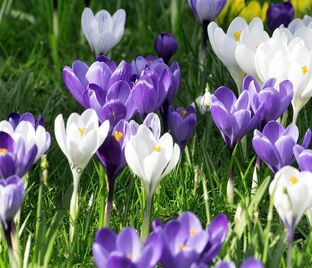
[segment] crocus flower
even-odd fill
[[[155,50],[158,56],[163,59],[166,63],[168,63],[172,55],[174,55],[178,49],[178,43],[175,37],[170,33],[163,32],[158,35],[157,36],[155,40]]]
[[[290,166],[286,166],[280,170],[276,174],[269,188],[270,195],[274,196],[273,197],[274,205],[276,209],[288,232],[289,251],[288,254],[292,255],[292,245],[294,236],[294,232],[297,225],[301,219],[303,215],[308,209],[312,208],[312,173],[307,171],[299,172],[297,169]],[[288,263],[287,267],[291,267],[291,263]],[[291,261],[291,257],[287,259]]]
[[[301,171],[308,171],[312,172],[312,150],[310,149],[306,149],[302,146],[298,145],[295,145],[293,148],[293,152],[296,160]]]
[[[139,125],[137,132],[127,143],[125,149],[125,158],[132,172],[140,178],[146,193],[146,210],[142,226],[142,238],[145,239],[149,232],[150,218],[152,199],[154,193],[162,178],[172,171],[177,164],[180,156],[180,150],[178,145],[173,143],[173,139],[169,133],[166,133],[159,138],[156,137],[151,129],[145,125]]]
[[[96,112],[92,109],[88,109],[80,115],[76,113],[72,113],[68,119],[65,128],[63,117],[61,114],[56,117],[55,122],[55,136],[59,146],[67,158],[73,175],[73,191],[70,208],[71,222],[71,227],[70,238],[72,241],[73,238],[76,215],[78,208],[78,190],[80,178],[83,171],[92,157],[104,141],[109,131],[109,123],[107,120],[99,126],[98,118]]]
[[[25,190],[24,189],[24,185],[21,179],[17,175],[13,175],[5,179],[0,179],[0,218],[2,226],[5,231],[11,228],[12,223],[15,216],[21,206]]]
[[[231,23],[226,33],[214,22],[211,22],[208,27],[208,35],[212,48],[219,59],[225,64],[237,86],[240,90],[245,73],[255,76],[254,60],[256,48],[260,43],[268,38],[268,34],[263,29],[263,24],[259,18],[254,18],[248,26],[247,22],[242,18],[237,16]]]
[[[279,27],[280,25],[284,25],[284,27],[287,27],[292,20],[294,16],[294,8],[291,2],[285,2],[281,3],[270,3],[269,7],[267,11],[267,21],[268,25],[272,31]]]
[[[274,31],[274,32],[272,37],[258,46],[255,56],[255,63],[258,76],[262,82],[264,82],[273,77],[277,79],[278,83],[284,80],[289,80],[293,83],[294,96],[292,100],[293,112],[293,121],[295,124],[299,112],[308,101],[312,95],[312,74],[311,70],[312,62],[312,56],[311,51],[307,48],[303,39],[299,38],[291,39],[289,35],[283,29],[279,28]]]
[[[228,219],[224,214],[220,214],[212,221],[207,230],[204,230],[198,218],[191,212],[183,212],[178,219],[169,221],[166,225],[162,225],[159,223],[153,223],[154,231],[161,238],[163,245],[163,253],[160,262],[164,268],[178,268],[201,267],[207,267],[207,266],[219,252],[225,240],[228,230]]]
[[[261,88],[257,81],[251,76],[246,76],[243,82],[243,89],[248,91],[250,93],[251,105],[251,109],[255,115],[260,107],[262,110],[258,123],[259,129],[262,129],[266,123],[272,120],[277,120],[287,109],[291,102],[293,95],[293,89],[291,81],[286,80],[279,83],[276,82],[276,79],[270,79],[264,83],[264,84]]]
[[[6,132],[0,131],[0,179],[5,179],[13,175],[17,175],[18,177],[22,177],[29,171],[35,160],[37,153],[37,145],[32,145],[27,151],[25,143],[23,139],[18,137],[14,139],[11,135]]]
[[[252,130],[257,124],[261,114],[262,108],[259,108],[256,114],[252,115],[250,108],[250,96],[248,91],[244,90],[237,100],[233,92],[229,88],[225,87],[219,87],[215,92],[210,98],[210,109],[212,118],[222,135],[222,136],[230,150],[233,150],[235,145],[237,144],[242,137],[246,135],[248,131]]]
[[[224,7],[227,1],[228,0],[189,0],[189,5],[195,15],[201,24],[203,24],[205,20],[209,22],[215,20]]]
[[[257,259],[253,257],[248,257],[240,266],[240,268],[263,268],[263,266],[262,262]],[[229,261],[220,261],[213,267],[216,268],[236,268],[236,266],[233,262]]]
[[[24,140],[25,150],[29,151],[35,144],[37,148],[37,152],[35,162],[39,160],[43,154],[47,151],[51,143],[50,133],[46,131],[44,125],[43,119],[40,115],[36,120],[31,113],[25,113],[21,115],[17,113],[11,113],[8,118],[8,120],[4,120],[0,122],[0,131],[4,131],[11,135],[15,140],[20,138]]]
[[[95,241],[92,247],[92,251],[95,263],[98,268],[128,267],[135,268],[155,268],[162,254],[162,243],[156,234],[153,234],[148,237],[143,246],[135,229],[128,227],[126,227],[117,235],[108,228],[101,228],[96,234]]]
[[[20,208],[22,204],[23,199],[25,190],[24,189],[24,185],[19,176],[13,175],[6,179],[7,180],[0,179],[0,222],[3,228],[4,234],[7,244],[9,252],[10,263],[10,267],[21,267],[19,252],[18,234],[16,232],[14,218]]]
[[[195,131],[197,118],[194,107],[190,106],[186,108],[179,108],[175,111],[172,106],[169,107],[168,116],[168,125],[171,130],[172,135],[177,143],[179,144],[181,151],[183,151],[185,147],[187,142],[190,140],[193,135],[194,131]]]
[[[283,167],[290,164],[293,160],[293,148],[296,144],[299,136],[299,132],[297,126],[293,124],[291,124],[285,129],[282,125],[275,121],[269,121],[265,126],[262,132],[255,130],[254,135],[252,142],[253,147],[257,155],[261,160],[265,162],[268,166],[274,173]],[[312,131],[308,130],[305,135],[302,145],[306,148],[310,142],[311,138],[311,132]]]
[[[118,44],[122,37],[124,33],[125,23],[126,17],[126,13],[122,8],[116,11],[113,16],[106,10],[100,10],[95,16],[90,8],[85,8],[82,14],[81,21],[82,28],[85,36],[92,50],[96,56],[102,54],[106,55],[112,48]]]

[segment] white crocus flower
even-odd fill
[[[44,153],[46,152],[49,147],[51,142],[50,135],[43,126],[39,125],[36,127],[28,121],[22,121],[16,126],[15,130],[10,122],[6,120],[0,121],[0,130],[9,134],[16,140],[20,138],[23,139],[25,146],[27,152],[35,145],[37,146],[37,152],[36,156],[35,161],[39,160]]]
[[[307,15],[305,15],[303,19],[296,18],[292,21],[290,23],[287,28],[288,28],[291,33],[294,34],[299,28],[304,27],[311,27],[312,25],[312,17]]]
[[[251,75],[257,79],[258,79],[255,64],[255,56],[256,50],[261,43],[269,39],[269,35],[263,28],[263,24],[260,18],[256,17],[250,22],[249,27],[247,27],[241,32],[240,39],[237,45],[235,52],[235,57],[239,66],[246,74]]]
[[[260,19],[256,18],[251,21],[249,25],[247,23],[242,17],[236,17],[231,23],[226,33],[214,22],[211,22],[208,27],[208,34],[211,45],[215,53],[221,61],[225,64],[236,84],[238,89],[240,89],[242,84],[243,79],[247,70],[250,75],[253,71],[252,66],[253,66],[254,58],[253,54],[259,43],[267,39],[269,37],[263,29],[263,25]],[[239,52],[236,52],[240,44],[242,45],[240,48]],[[246,55],[242,55],[242,50],[245,50]],[[236,60],[239,59],[239,62]]]
[[[140,125],[136,134],[127,142],[125,149],[125,158],[132,172],[140,178],[146,193],[146,210],[142,226],[142,238],[143,240],[148,236],[149,232],[150,218],[152,199],[153,193],[154,193],[162,178],[172,171],[177,164],[180,156],[180,150],[178,145],[173,142],[172,136],[168,133],[166,133],[158,139],[155,136],[151,130],[145,125]]]
[[[290,166],[286,166],[279,170],[276,174],[271,184],[269,189],[270,195],[274,195],[273,196],[274,205],[279,215],[288,231],[290,240],[293,238],[293,234],[296,227],[303,215],[308,209],[312,208],[312,173],[307,171],[300,172],[295,168]],[[291,243],[293,241],[288,241]]]
[[[69,162],[73,176],[73,191],[70,208],[71,224],[70,238],[73,239],[75,221],[78,208],[78,190],[80,178],[83,171],[92,157],[105,140],[109,130],[109,121],[105,121],[102,125],[99,125],[99,121],[96,112],[92,109],[88,109],[80,115],[76,113],[72,113],[67,120],[66,128],[63,117],[61,114],[56,117],[55,122],[55,136],[59,146],[67,158]]]
[[[121,39],[124,33],[125,27],[126,13],[124,9],[120,9],[115,12],[112,17],[109,12],[105,10],[100,10],[95,16],[90,8],[85,8],[82,14],[81,22],[83,31],[86,38],[91,48],[94,52],[96,56],[102,54],[106,55]]]
[[[305,46],[304,41],[300,38],[295,38],[289,41],[289,36],[282,30],[276,29],[272,37],[267,41],[260,44],[256,51],[255,61],[257,73],[259,78],[263,82],[273,77],[279,81],[288,80],[292,82],[294,90],[294,96],[292,102],[294,118],[292,122],[296,122],[298,114],[303,107],[308,101],[312,95],[312,55],[308,48]]]

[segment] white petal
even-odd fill
[[[62,114],[59,114],[56,118],[55,120],[54,129],[56,140],[59,146],[67,158],[68,158],[68,149],[66,145],[66,137],[65,126]]]
[[[180,149],[178,145],[176,144],[174,144],[173,151],[173,153],[170,161],[168,165],[162,175],[162,177],[164,177],[168,174],[174,169],[178,162],[180,157]]]

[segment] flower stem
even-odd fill
[[[233,204],[234,202],[234,167],[232,167],[228,181],[227,186],[227,199],[230,204]]]
[[[134,190],[134,179],[136,178],[132,178],[131,180],[130,178],[130,184],[128,189],[127,200],[125,205],[125,209],[123,217],[123,226],[126,226],[127,225],[127,221],[129,210],[131,203],[132,198]]]
[[[203,193],[205,206],[207,222],[207,227],[210,223],[211,219],[210,214],[209,199],[205,176],[204,175],[202,179],[203,189]]]
[[[150,221],[152,206],[152,202],[153,194],[151,193],[147,193],[146,196],[146,203],[144,216],[143,221],[141,228],[141,240],[144,241],[145,241],[149,234],[150,230]]]
[[[256,194],[258,187],[258,174],[257,174],[260,168],[261,160],[258,156],[257,156],[255,165],[253,173],[252,181],[251,192],[251,196],[254,196]]]
[[[107,194],[105,210],[104,221],[104,225],[105,227],[109,227],[111,212],[113,201],[114,189],[115,183],[115,179],[107,179],[108,190],[108,194]]]
[[[73,191],[70,203],[70,242],[74,242],[73,241],[75,230],[75,228],[79,204],[78,203],[78,192],[81,173],[77,173],[74,169],[72,172],[73,176]]]
[[[288,232],[288,243],[287,260],[287,268],[291,268],[292,266],[292,254],[293,244],[294,234],[293,229],[289,229]]]
[[[3,228],[4,232],[6,241],[7,243],[9,254],[10,263],[10,267],[14,268],[18,268],[21,267],[20,251],[19,246],[19,242],[18,235],[16,231],[16,228],[14,220],[11,220],[13,221],[7,223],[7,228],[4,228],[4,225]]]
[[[293,118],[292,123],[295,124],[296,124],[299,113],[299,110],[295,109],[293,109]]]

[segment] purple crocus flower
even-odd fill
[[[134,81],[139,78],[139,77],[146,68],[154,64],[160,63],[164,63],[164,62],[162,58],[157,58],[153,56],[150,55],[146,57],[140,56],[139,56],[134,60],[131,63],[132,71],[133,77],[132,75],[132,80]]]
[[[240,266],[240,268],[263,268],[263,266],[262,262],[257,259],[253,257],[248,257]],[[230,261],[222,261],[218,263],[213,267],[216,268],[234,268],[236,267],[234,263]]]
[[[252,142],[253,147],[258,157],[267,164],[270,169],[275,173],[276,172],[283,167],[290,164],[293,160],[293,149],[297,142],[298,141],[299,133],[297,126],[295,124],[291,124],[285,129],[282,125],[275,121],[269,121],[265,126],[262,132],[255,130],[254,135]],[[312,131],[308,130],[305,135],[302,145],[305,149],[310,142],[311,138],[311,132]]]
[[[197,118],[195,110],[193,106],[190,106],[186,108],[179,108],[175,111],[172,106],[169,107],[168,116],[168,125],[175,140],[179,145],[182,151],[184,149],[186,145],[186,144],[191,138],[192,137],[196,127]]]
[[[92,247],[92,251],[95,263],[98,268],[119,268],[123,267],[140,268],[151,268],[156,266],[162,254],[162,244],[157,234],[152,234],[148,237],[143,246],[136,231],[132,228],[126,227],[117,235],[108,228],[104,228],[98,231],[95,238],[95,241]]]
[[[189,5],[192,10],[194,14],[200,22],[202,25],[204,21],[208,21],[209,22],[215,20],[224,7],[227,1],[228,0],[189,0]]]
[[[22,177],[26,174],[34,163],[37,152],[37,146],[33,145],[29,150],[27,150],[23,139],[18,137],[15,141],[8,133],[0,131],[0,179],[5,179],[13,175],[18,175],[16,176]]]
[[[289,23],[293,20],[294,16],[294,8],[290,1],[286,2],[278,3],[270,3],[269,7],[266,14],[267,18],[267,22],[270,29],[273,31],[281,25],[284,25],[284,27],[288,27]]]
[[[201,267],[210,263],[219,252],[222,245],[226,237],[228,229],[228,218],[223,214],[218,215],[212,222],[208,228],[208,230],[203,230],[201,223],[195,215],[191,212],[183,212],[177,220],[172,220],[163,226],[158,222],[153,224],[154,232],[158,234],[162,241],[163,245],[163,253],[160,262],[164,268],[178,268]]]
[[[263,106],[259,107],[254,115],[251,113],[250,104],[251,101],[249,92],[245,89],[238,98],[238,100],[232,91],[228,88],[223,86],[217,89],[213,95],[212,93],[210,100],[211,100],[210,109],[212,118],[222,135],[222,136],[230,150],[233,150],[234,146],[238,143],[240,139],[244,136],[251,130],[255,128],[259,121],[263,108]]]
[[[143,71],[136,84],[134,85],[132,93],[133,103],[141,117],[144,118],[148,113],[157,111],[165,101],[168,92],[172,84],[173,76],[172,78],[172,73],[168,66],[162,63],[157,63],[159,64],[154,64],[148,67]]]
[[[164,62],[168,63],[172,55],[175,54],[178,49],[178,44],[177,40],[171,33],[163,32],[158,35],[157,36],[155,40],[155,50],[157,54],[160,58],[163,58]]]
[[[298,145],[295,145],[293,148],[293,152],[297,163],[301,171],[308,171],[312,172],[312,150],[310,149],[306,149],[302,146]]]
[[[44,121],[42,115],[39,115],[36,119],[33,114],[29,112],[27,112],[23,114],[15,113],[10,113],[7,119],[12,125],[14,129],[18,126],[18,124],[22,122],[23,121],[29,121],[36,130],[38,126],[40,126],[44,127]]]
[[[243,82],[243,89],[248,91],[250,95],[250,99],[251,109],[255,115],[259,109],[262,109],[258,123],[259,130],[261,130],[267,122],[278,119],[287,109],[290,104],[294,94],[293,89],[292,83],[288,80],[282,81],[281,83],[277,83],[276,79],[270,79],[264,83],[261,89],[256,80],[251,76],[246,76]]]
[[[4,180],[5,179],[0,179],[0,220],[4,230],[10,232],[12,222],[16,214],[21,207],[24,194],[24,185],[21,179],[17,175],[13,175]]]

